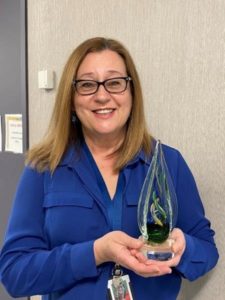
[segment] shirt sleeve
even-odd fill
[[[39,173],[30,167],[26,167],[20,179],[15,197],[4,244],[0,256],[0,272],[1,280],[10,294],[15,297],[28,296],[38,294],[46,294],[66,288],[85,278],[97,277],[102,269],[96,267],[93,246],[93,241],[89,241],[72,245],[73,244],[63,244],[50,250],[44,231],[44,210],[42,205],[44,194],[44,173]]]
[[[205,213],[194,178],[190,170],[182,156],[179,153],[178,158],[177,181],[176,190],[178,201],[178,218],[177,227],[181,228],[185,234],[186,244],[186,248],[179,264],[175,269],[184,277],[192,281],[203,275],[210,270],[216,265],[219,255],[214,240],[214,235],[215,233],[211,228],[209,220],[205,217]]]

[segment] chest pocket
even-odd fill
[[[139,196],[139,194],[137,193],[128,193],[126,196],[126,202],[127,206],[138,206]]]
[[[101,220],[102,216],[99,211],[98,207],[92,197],[87,194],[76,194],[65,192],[50,192],[45,196],[43,204],[43,208],[45,211],[45,230],[51,245],[54,246],[60,245],[64,243],[72,243],[82,242],[96,238],[96,234],[98,237],[99,228],[103,225]]]
[[[44,208],[48,208],[60,206],[74,206],[88,208],[92,208],[93,206],[93,199],[92,197],[87,195],[77,194],[65,192],[53,192],[49,193],[45,196],[43,206]]]

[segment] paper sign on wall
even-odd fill
[[[1,115],[0,118],[0,151],[2,151],[2,126]]]
[[[23,135],[22,118],[22,114],[5,114],[5,151],[8,151],[16,153],[23,153]]]

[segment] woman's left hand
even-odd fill
[[[148,260],[144,261],[140,253],[136,250],[131,250],[131,252],[139,261],[148,265],[154,266],[159,268],[168,266],[169,268],[176,267],[179,263],[184,252],[186,247],[186,243],[185,239],[184,234],[181,229],[175,228],[171,233],[170,238],[174,240],[174,242],[172,246],[172,250],[174,254],[173,258],[167,261]],[[147,274],[145,274],[145,277],[148,277]]]
[[[172,246],[172,250],[174,254],[174,257],[170,260],[173,265],[172,266],[174,267],[178,265],[185,250],[186,246],[186,242],[184,234],[179,228],[174,228],[171,233],[170,238],[174,240],[174,242]]]

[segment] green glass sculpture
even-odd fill
[[[141,251],[150,259],[161,260],[167,260],[173,257],[173,253],[171,249],[173,241],[170,237],[170,233],[174,227],[177,219],[177,200],[175,191],[171,177],[165,159],[160,141],[157,141],[155,147],[154,152],[150,166],[143,184],[138,203],[138,223],[141,234],[141,238],[144,242],[144,246]]]

